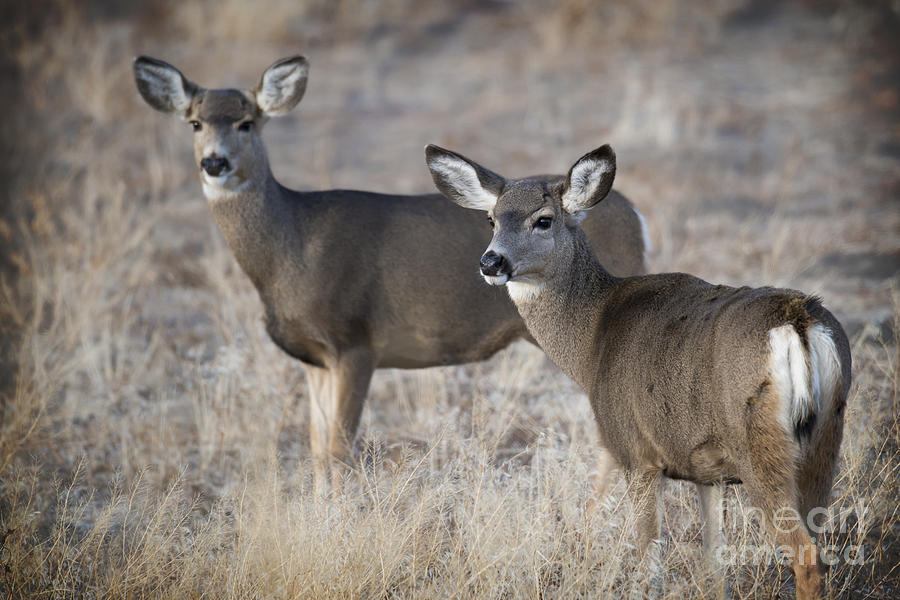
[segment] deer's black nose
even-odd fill
[[[201,160],[201,168],[208,174],[215,177],[220,175],[231,168],[227,159],[223,157],[208,157]]]
[[[506,269],[507,263],[503,256],[493,251],[488,251],[480,258],[480,265],[482,274],[488,276],[498,276]]]

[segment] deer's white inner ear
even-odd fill
[[[308,67],[304,64],[290,63],[271,67],[264,73],[262,85],[256,95],[256,100],[262,111],[275,116],[288,112],[296,103],[291,95],[298,94],[302,96],[300,89],[301,83],[308,75]]]
[[[497,201],[497,196],[485,189],[482,185],[474,168],[466,162],[449,156],[439,156],[430,161],[429,166],[433,172],[443,179],[446,185],[452,188],[456,193],[458,204],[464,207],[486,211],[491,210]]]
[[[185,88],[185,83],[180,73],[170,67],[152,64],[141,64],[142,74],[142,80],[147,87],[150,95],[157,99],[161,105],[167,104],[172,112],[183,114],[190,108],[191,96]]]
[[[570,215],[591,208],[595,203],[593,198],[603,182],[605,177],[613,172],[614,168],[607,162],[587,158],[578,162],[572,169],[569,181],[569,185],[562,198],[563,207]]]

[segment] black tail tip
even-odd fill
[[[798,441],[807,441],[810,439],[816,423],[817,417],[816,413],[810,413],[806,418],[796,424],[794,429],[795,435]]]

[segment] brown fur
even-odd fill
[[[617,278],[601,266],[566,203],[585,211],[605,197],[615,172],[615,156],[608,145],[584,156],[572,169],[565,184],[548,192],[525,180],[508,180],[488,210],[496,226],[487,254],[502,255],[505,272],[488,274],[508,286],[517,283],[532,292],[510,291],[532,335],[550,357],[588,392],[602,443],[627,476],[635,492],[639,543],[643,549],[657,533],[655,492],[661,473],[705,485],[742,480],[754,505],[765,510],[769,523],[778,508],[795,508],[805,517],[811,506],[826,506],[841,437],[843,408],[849,388],[851,360],[847,338],[837,320],[814,298],[794,290],[713,285],[682,273]],[[808,356],[810,328],[819,322],[830,332],[842,368],[828,412],[814,415],[809,423],[784,424],[785,405],[792,400],[781,396],[772,379],[770,331],[788,324],[796,331]],[[433,175],[447,187],[457,181],[457,194],[468,189],[454,175],[465,167],[447,168],[448,161],[469,159],[431,146],[428,155]],[[798,598],[817,598],[821,592],[821,573],[808,561],[794,561]],[[799,556],[814,557],[816,549],[805,527],[789,534],[777,534],[776,543],[790,545]],[[538,229],[536,217],[553,218],[550,229]],[[704,527],[705,550],[714,544]],[[808,435],[797,435],[806,426]]]
[[[348,460],[373,369],[380,367],[417,368],[484,360],[516,339],[531,337],[506,294],[482,284],[476,270],[478,256],[491,237],[483,217],[445,202],[439,195],[403,196],[348,190],[300,192],[284,188],[272,176],[260,131],[269,113],[282,114],[297,104],[305,88],[305,59],[298,57],[280,60],[267,70],[256,90],[204,90],[161,61],[140,57],[134,64],[138,88],[153,108],[175,113],[198,128],[194,134],[196,162],[225,151],[232,167],[230,182],[240,183],[235,193],[207,193],[211,211],[238,262],[258,290],[265,309],[266,328],[275,343],[306,365],[312,401],[310,433],[313,456],[323,462],[331,455]],[[642,228],[631,203],[615,193],[605,207],[584,224],[605,260],[620,274],[644,273]],[[325,469],[317,468],[317,483],[324,486]],[[239,128],[245,122],[253,123],[246,132]]]

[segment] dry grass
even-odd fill
[[[81,11],[53,1],[15,10],[3,33],[4,99],[11,101],[6,159],[8,208],[0,227],[0,314],[7,352],[0,371],[0,592],[4,597],[215,598],[296,597],[708,597],[714,585],[699,576],[698,503],[690,486],[668,482],[663,516],[666,543],[649,565],[636,563],[629,500],[622,482],[595,515],[585,513],[595,452],[595,429],[584,395],[534,348],[517,344],[482,365],[377,373],[361,427],[358,468],[332,499],[313,495],[307,439],[307,398],[302,368],[270,344],[261,326],[259,301],[206,213],[191,163],[188,130],[143,106],[130,79],[130,57],[142,52],[172,61],[204,85],[250,85],[273,59],[302,50],[313,62],[309,92],[293,115],[270,125],[266,134],[276,175],[292,187],[355,187],[404,193],[431,190],[420,151],[426,141],[449,145],[510,175],[562,169],[583,152],[609,140],[620,154],[618,188],[633,198],[650,222],[653,270],[684,270],[721,282],[789,285],[820,293],[852,333],[854,381],[833,508],[853,518],[821,539],[843,557],[827,576],[835,597],[893,597],[900,588],[900,454],[898,253],[900,249],[897,13],[887,6],[780,7],[776,4],[641,2],[606,8],[582,1],[468,4],[385,2],[276,2],[250,20],[242,2],[153,5],[132,13],[103,2]],[[791,595],[788,570],[747,560],[728,571],[734,598]],[[729,544],[744,549],[758,543],[742,491],[726,493]],[[865,564],[847,563],[844,548],[863,546]]]

